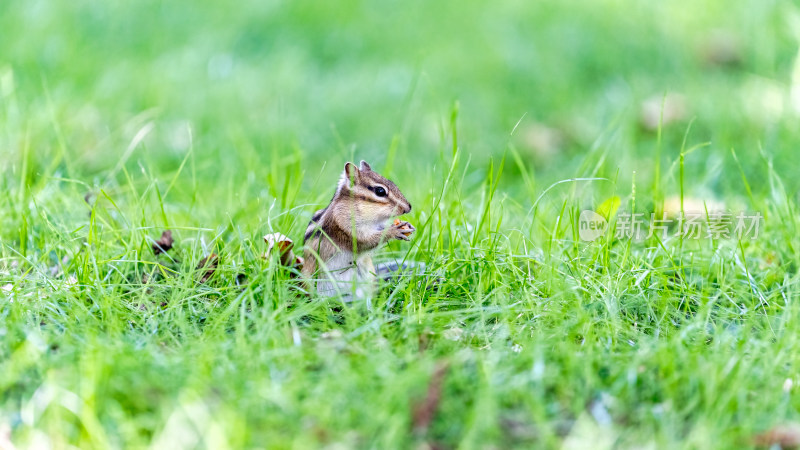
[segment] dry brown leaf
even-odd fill
[[[418,347],[419,353],[423,353],[427,350],[431,343],[431,337],[435,335],[430,329],[426,329],[421,333],[419,334],[418,339]]]
[[[438,362],[428,386],[426,397],[412,409],[412,426],[414,431],[420,434],[424,434],[432,422],[438,409],[442,395],[444,381],[449,369],[449,364],[445,362]]]
[[[552,159],[563,151],[567,140],[564,134],[560,129],[541,123],[535,122],[524,125],[520,131],[520,139],[522,147],[539,160],[547,161]]]
[[[729,31],[720,29],[716,29],[711,31],[702,42],[700,50],[701,56],[706,63],[711,65],[733,67],[741,65],[743,61],[742,46],[740,40],[737,35]]]
[[[615,441],[618,439],[618,434],[611,426],[602,426],[597,423],[589,412],[582,412],[576,419],[561,445],[561,448],[565,450],[582,449],[613,449]]]
[[[0,450],[15,450],[16,448],[11,439],[12,431],[10,425],[4,423],[0,425]]]
[[[274,233],[263,236],[263,238],[267,245],[267,250],[264,256],[268,260],[274,251],[278,251],[280,259],[281,265],[289,267],[302,268],[303,259],[302,258],[295,256],[293,252],[294,243],[291,239],[279,233]]]
[[[174,241],[173,239],[171,230],[165,230],[162,234],[160,238],[153,243],[152,248],[153,251],[156,256],[162,253],[166,253],[173,248]]]
[[[464,329],[454,326],[442,332],[442,336],[446,339],[453,341],[460,341],[464,334]]]
[[[710,214],[723,212],[726,206],[722,203],[714,200],[701,199],[692,197],[683,197],[683,211],[688,214],[698,214],[705,217],[706,211]],[[680,217],[681,211],[681,197],[676,195],[665,198],[664,203],[663,210],[668,218],[673,219]]]
[[[207,282],[215,272],[218,266],[219,259],[217,254],[212,253],[208,256],[202,259],[198,265],[197,269],[201,274],[200,282],[203,283]]]
[[[687,103],[684,96],[677,94],[668,94],[665,96],[659,95],[651,97],[644,101],[641,106],[640,119],[643,127],[648,131],[654,131],[658,129],[659,125],[666,126],[672,123],[685,119],[687,115]]]
[[[800,447],[800,423],[788,423],[786,424],[778,425],[769,430],[762,433],[758,434],[753,437],[753,442],[756,446],[765,447],[772,447],[776,446],[782,449],[794,449]]]

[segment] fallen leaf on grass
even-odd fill
[[[680,121],[686,118],[687,114],[687,107],[685,97],[679,94],[667,94],[666,96],[658,95],[649,98],[642,103],[640,113],[640,121],[644,129],[648,131],[656,131],[660,126],[666,126],[672,123]]]
[[[753,437],[753,442],[756,446],[763,447],[775,447],[783,449],[794,449],[800,447],[800,423],[789,423],[776,426],[769,430],[759,434]]]
[[[727,30],[716,29],[711,31],[709,35],[703,40],[700,49],[700,55],[704,62],[710,65],[726,67],[733,67],[740,66],[743,61],[742,45],[737,35]]]
[[[426,432],[433,420],[441,400],[444,381],[449,369],[449,364],[441,362],[437,364],[428,386],[426,397],[412,409],[412,426],[415,433],[422,434]]]
[[[173,248],[174,241],[171,230],[166,230],[161,235],[160,239],[156,240],[152,246],[152,250],[156,256],[162,253],[166,253]]]
[[[706,218],[706,211],[711,215],[724,212],[725,208],[724,204],[715,200],[695,198],[693,197],[683,197],[683,211],[688,215],[692,214],[702,216],[702,218]],[[681,212],[681,197],[677,195],[673,195],[664,199],[663,211],[667,218],[672,219],[680,218]]]
[[[0,450],[15,450],[16,448],[11,439],[11,427],[7,424],[3,423],[0,427]]]
[[[552,159],[563,151],[567,139],[564,134],[560,129],[541,123],[534,122],[526,125],[521,129],[519,134],[522,147],[534,156],[537,160],[547,161]]]
[[[346,352],[348,349],[348,343],[343,333],[339,329],[335,329],[322,333],[317,341],[318,348],[328,351],[332,350],[338,352]]]
[[[426,329],[421,333],[419,334],[418,339],[418,352],[423,353],[429,348],[431,341],[431,337],[435,335],[430,329]]]
[[[457,327],[451,327],[443,332],[442,335],[444,338],[453,341],[460,341],[464,334],[464,329]]]
[[[303,259],[295,256],[292,250],[294,245],[291,239],[279,233],[274,233],[263,236],[263,238],[267,245],[267,251],[264,256],[265,258],[269,259],[274,251],[278,251],[279,253],[281,265],[289,267],[302,268],[303,263]]]
[[[569,432],[565,437],[561,448],[566,450],[591,448],[594,449],[610,449],[614,448],[614,444],[619,435],[609,426],[602,426],[597,423],[588,412],[584,412],[577,418]]]
[[[208,281],[215,272],[218,266],[219,259],[217,254],[212,253],[208,256],[202,259],[198,265],[197,269],[201,274],[200,283],[204,283]]]

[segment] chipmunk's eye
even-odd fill
[[[385,189],[383,187],[377,186],[373,188],[375,194],[379,197],[386,197],[387,193]]]

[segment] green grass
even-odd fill
[[[0,4],[0,371],[0,447],[6,438],[21,448],[311,448],[508,447],[727,448],[751,445],[753,434],[800,418],[796,385],[800,380],[798,188],[800,132],[797,125],[799,7],[789,2],[758,0],[654,3],[616,0],[505,2],[483,6],[466,2],[236,2],[67,2],[8,0]],[[328,201],[345,161],[362,159],[396,182],[414,207],[408,218],[418,229],[411,243],[392,243],[381,255],[423,262],[427,269],[381,291],[371,306],[297,296],[289,271],[264,258],[263,234],[280,231],[299,242],[312,212]],[[668,197],[719,201],[732,211],[759,211],[766,219],[758,240],[579,241],[576,218],[615,195],[621,198],[620,211],[659,212]],[[656,130],[641,126],[640,105],[680,93],[687,112]],[[735,65],[707,61],[720,35],[736,49]],[[208,283],[198,283],[198,262],[215,252],[220,265]],[[175,249],[156,257],[150,247],[165,229],[174,230]],[[430,422],[414,428],[426,401],[436,407]]]

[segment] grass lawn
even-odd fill
[[[779,0],[637,2],[632,0],[443,2],[107,1],[3,0],[0,8],[0,448],[736,448],[776,442],[758,434],[784,424],[791,439],[800,418],[800,225],[798,212],[800,127],[800,6]],[[311,214],[328,203],[345,162],[363,160],[394,181],[414,207],[406,218],[418,228],[410,243],[394,241],[377,256],[424,263],[424,269],[385,287],[371,302],[343,305],[340,299],[303,298],[295,291],[291,271],[266,258],[262,235],[279,231],[300,243]],[[684,205],[712,225],[717,211],[762,218],[748,236],[682,236],[675,217]],[[663,233],[637,240],[625,236],[626,215],[643,214],[645,231],[664,210],[673,222]],[[594,242],[582,238],[581,212],[591,210],[610,220],[607,232]],[[152,246],[165,230],[172,230],[174,248],[156,256]]]

